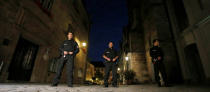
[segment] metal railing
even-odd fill
[[[200,21],[193,26],[196,26],[197,27],[204,24],[208,23],[210,20],[210,15],[208,15],[208,16]]]

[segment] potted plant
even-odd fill
[[[132,84],[133,81],[135,76],[136,76],[135,72],[132,70],[128,70],[123,73],[124,75],[124,77],[128,85],[131,84]]]

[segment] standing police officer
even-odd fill
[[[107,49],[106,49],[103,55],[103,57],[105,60],[105,72],[104,83],[105,87],[108,87],[108,81],[110,72],[112,69],[112,83],[113,87],[117,87],[117,66],[116,62],[118,58],[117,52],[113,47],[113,42],[109,42],[109,46],[108,44],[109,48]]]
[[[68,39],[64,41],[60,48],[59,49],[61,52],[61,57],[59,61],[58,69],[56,73],[56,75],[53,81],[52,86],[57,86],[61,77],[61,74],[63,70],[65,64],[66,64],[67,72],[67,76],[68,82],[67,80],[68,86],[69,87],[73,87],[73,75],[74,67],[73,69],[74,65],[74,58],[79,51],[79,48],[77,43],[73,38],[73,32],[69,31],[68,33],[67,31],[67,37]]]
[[[168,86],[167,79],[167,77],[164,64],[163,61],[163,56],[164,58],[163,52],[159,45],[159,41],[160,40],[157,39],[153,40],[153,46],[150,50],[150,56],[152,57],[152,61],[154,65],[155,79],[158,84],[159,88],[161,86],[159,72],[161,73],[163,80],[165,84],[165,86]]]

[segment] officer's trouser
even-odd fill
[[[105,62],[105,70],[104,83],[106,85],[108,85],[108,81],[110,73],[111,69],[112,71],[112,85],[117,85],[117,64],[116,64],[112,62]]]
[[[68,78],[67,82],[69,86],[72,86],[73,82],[73,77],[74,63],[74,56],[68,55],[64,58],[65,57],[62,57],[60,58],[58,67],[55,78],[54,77],[53,84],[58,84],[61,77],[64,66],[66,63],[66,67],[67,71],[66,69],[67,76],[67,80]]]
[[[162,63],[164,62],[157,62],[154,64],[154,68],[155,78],[156,82],[160,82],[160,78],[159,73],[160,72],[164,82],[167,82],[167,77],[164,64]]]

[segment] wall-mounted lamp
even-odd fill
[[[84,53],[87,53],[87,51],[85,47],[87,46],[87,43],[83,42],[82,45],[81,49],[82,49]]]

